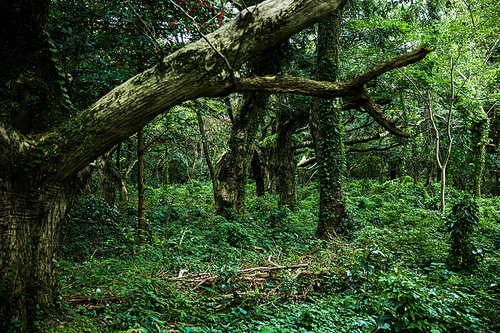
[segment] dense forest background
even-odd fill
[[[274,93],[263,86],[216,97],[202,97],[185,101],[162,112],[134,134],[116,144],[86,166],[79,195],[56,232],[61,241],[52,259],[57,270],[49,272],[57,281],[57,296],[46,306],[26,310],[21,317],[11,316],[1,326],[7,331],[92,332],[500,332],[500,58],[499,3],[489,0],[405,1],[353,0],[342,2],[333,16],[309,27],[236,67],[220,53],[234,77],[294,77],[333,82],[350,82],[406,53],[423,54],[416,60],[379,72],[363,86],[363,92],[324,99],[313,93]],[[1,126],[31,139],[78,118],[116,87],[151,68],[162,70],[164,58],[219,29],[258,1],[157,0],[97,1],[55,0],[45,8],[46,18],[36,43],[19,34],[20,43],[4,44],[0,93]],[[15,303],[9,284],[13,275],[3,274],[1,301]],[[43,157],[36,157],[18,167],[29,173],[43,163]],[[131,104],[140,124],[143,102]],[[10,60],[12,55],[32,47],[25,59]],[[67,125],[68,134],[87,141]],[[19,73],[20,63],[33,69]],[[210,71],[210,63],[200,63],[201,68]],[[8,261],[0,261],[5,273]]]

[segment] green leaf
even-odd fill
[[[196,286],[199,287],[211,292],[216,293],[216,291],[208,287],[203,286],[199,285]]]

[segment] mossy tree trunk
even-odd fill
[[[266,109],[269,97],[267,94],[255,93],[250,93],[244,99],[243,105],[234,119],[228,144],[228,150],[219,163],[218,182],[219,184],[218,191],[215,197],[215,214],[230,218],[233,213],[240,213],[243,207],[243,203],[247,179],[248,167],[251,161],[255,137],[260,122],[266,113]]]
[[[486,144],[488,139],[489,129],[490,127],[488,117],[484,111],[482,113],[482,117],[473,123],[471,129],[472,139],[471,137],[472,145],[472,149],[471,153],[472,157],[473,173],[473,178],[470,190],[474,193],[476,197],[481,198],[481,186],[483,178],[486,155]]]
[[[117,180],[113,171],[113,167],[110,163],[110,157],[113,151],[111,151],[102,155],[97,159],[96,163],[101,191],[101,195],[107,204],[114,208],[117,208],[116,187],[116,182]]]
[[[56,273],[57,261],[62,244],[63,233],[61,232],[66,217],[79,191],[81,180],[77,177],[60,182],[55,180],[43,181],[44,174],[39,172],[33,172],[30,179],[22,172],[13,172],[11,180],[5,176],[5,171],[0,178],[0,241],[1,254],[0,259],[0,272],[2,289],[0,293],[0,331],[7,332],[29,328],[33,329],[36,322],[43,319],[44,310],[49,310],[58,304],[57,281],[58,277]]]
[[[269,94],[257,92],[253,92],[244,94],[242,107],[234,117],[227,151],[222,158],[219,164],[219,171],[218,175],[219,189],[215,197],[215,210],[216,214],[229,218],[232,213],[240,213],[243,207],[243,204],[248,175],[248,169],[251,165],[256,137],[259,127],[268,111],[267,107],[269,99]],[[281,66],[280,45],[267,50],[250,62],[253,75],[277,74]]]

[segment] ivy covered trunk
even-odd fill
[[[312,108],[310,126],[314,144],[319,171],[320,193],[320,204],[319,222],[316,234],[318,238],[327,238],[335,235],[343,217],[344,211],[344,199],[343,184],[346,167],[346,160],[342,141],[343,129],[341,120],[342,110],[338,100],[332,99],[316,99]],[[321,80],[336,81],[338,74],[338,42],[341,20],[341,13],[337,13],[319,24],[318,31],[317,62],[318,74],[316,79]]]
[[[488,138],[489,130],[490,126],[487,115],[483,112],[483,118],[479,119],[472,124],[471,129],[471,133],[472,149],[471,153],[472,157],[473,173],[473,177],[471,186],[470,190],[474,193],[477,198],[481,197],[481,185],[483,177],[486,155],[486,145]]]

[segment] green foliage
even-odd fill
[[[482,198],[471,210],[481,211],[475,233],[481,240],[485,256],[474,271],[451,271],[446,264],[450,247],[444,223],[460,215],[458,211],[445,220],[436,212],[427,208],[426,198],[435,194],[422,186],[406,180],[381,184],[369,181],[353,181],[346,186],[346,206],[355,226],[348,235],[327,243],[314,239],[318,211],[314,204],[318,197],[317,187],[299,188],[298,210],[278,209],[277,197],[267,194],[262,197],[249,197],[246,203],[247,212],[232,221],[210,215],[210,185],[202,183],[150,190],[151,199],[146,214],[148,221],[147,245],[140,248],[135,245],[133,233],[127,233],[135,224],[135,210],[120,209],[119,214],[90,195],[83,197],[73,216],[93,220],[101,229],[90,228],[87,224],[73,224],[69,226],[90,240],[78,260],[69,255],[59,263],[62,295],[69,305],[59,322],[45,323],[51,331],[70,332],[86,331],[119,332],[141,328],[146,331],[219,332],[406,332],[496,332],[500,327],[500,301],[497,277],[500,273],[500,236],[498,198]],[[308,267],[270,271],[240,272],[247,268],[295,265],[309,263]],[[121,229],[110,228],[106,219],[112,219]],[[74,239],[67,238],[65,246],[71,248]]]
[[[477,229],[480,218],[479,207],[473,198],[469,195],[463,195],[453,207],[450,215],[446,223],[450,237],[451,247],[449,253],[449,259],[451,266],[455,269],[469,270],[475,268],[478,263],[478,258],[482,256],[482,250],[477,248],[474,243],[474,235]]]
[[[86,260],[90,257],[106,258],[119,256],[130,252],[130,246],[134,240],[134,229],[127,216],[127,210],[123,208],[124,214],[115,208],[109,206],[103,199],[90,194],[80,196],[68,220],[65,233],[65,241],[62,251],[63,258],[78,262]],[[132,211],[133,216],[136,216],[135,210]]]
[[[245,224],[240,221],[236,220],[227,221],[224,217],[217,216],[212,219],[212,221],[215,225],[212,230],[208,235],[208,241],[215,245],[228,245],[234,247],[248,247],[251,243],[251,239],[248,232],[248,229]]]

